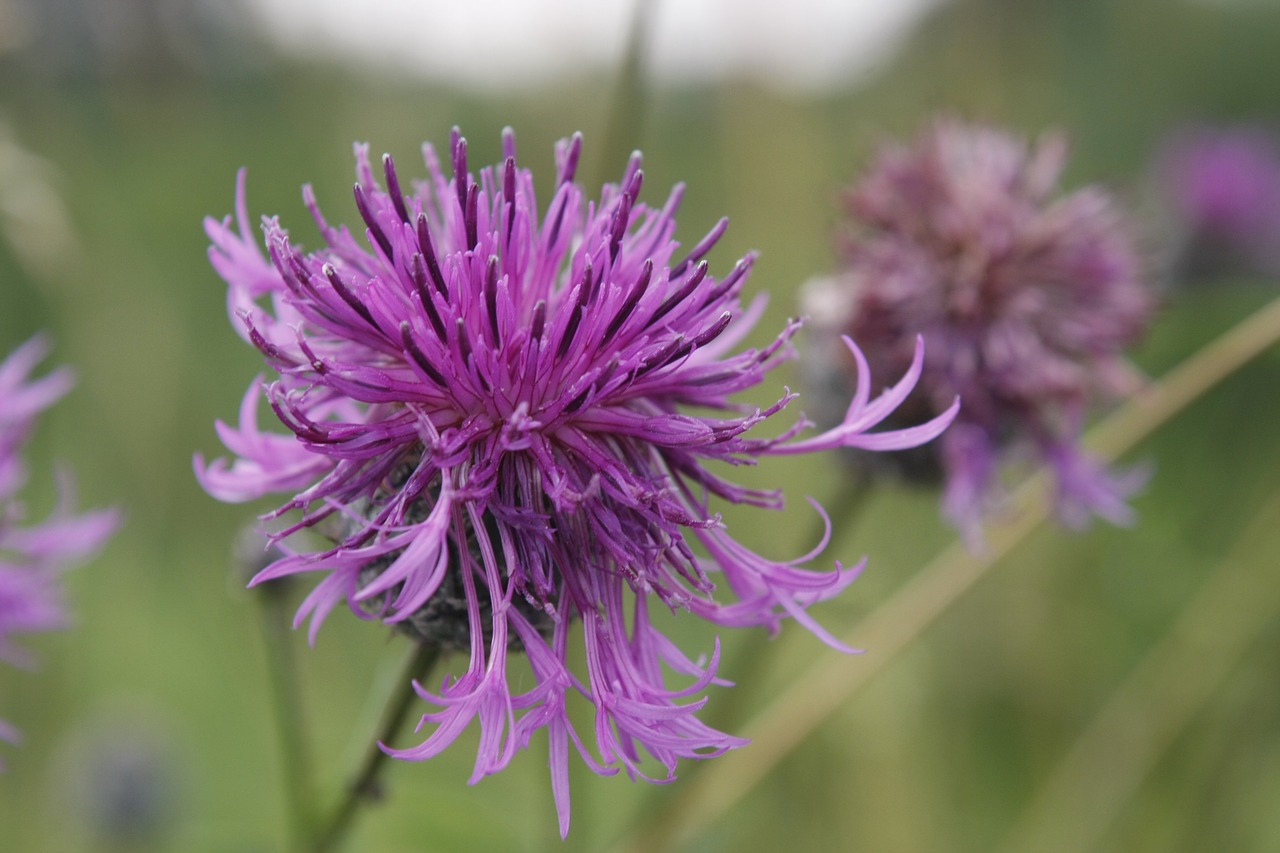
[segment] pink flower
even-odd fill
[[[69,483],[64,483],[62,504],[43,522],[29,522],[17,496],[27,477],[20,453],[38,415],[70,389],[71,374],[64,368],[34,380],[29,375],[49,351],[45,339],[37,337],[25,343],[0,364],[0,659],[22,667],[32,666],[33,658],[14,641],[23,634],[63,629],[69,623],[61,589],[61,573],[98,550],[118,525],[118,513],[108,510],[77,515],[72,512],[73,497]],[[0,720],[0,739],[16,741],[18,736],[14,728]]]
[[[909,144],[887,145],[845,197],[848,222],[841,236],[843,265],[838,275],[809,289],[810,310],[817,316],[819,338],[846,332],[859,342],[874,372],[898,373],[912,362],[917,335],[929,342],[917,393],[901,410],[909,418],[925,418],[944,410],[958,394],[964,406],[936,450],[904,454],[903,466],[917,473],[933,470],[945,478],[944,511],[976,544],[985,508],[998,496],[997,461],[1007,451],[1028,451],[1056,472],[1062,517],[1079,524],[1092,513],[1121,524],[1132,518],[1125,497],[1139,486],[1139,477],[1109,474],[1078,446],[1083,416],[1098,397],[1126,390],[1133,379],[1122,352],[1146,328],[1153,306],[1129,224],[1107,193],[1093,186],[1062,195],[1056,188],[1067,150],[1062,139],[1050,136],[1032,145],[996,128],[940,120]]]

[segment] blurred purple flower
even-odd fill
[[[680,259],[673,238],[682,186],[658,209],[640,203],[640,157],[594,201],[575,181],[581,139],[562,141],[556,148],[557,175],[550,203],[540,218],[531,172],[516,167],[514,136],[504,136],[504,162],[473,177],[467,166],[467,143],[455,131],[450,144],[453,178],[446,177],[433,147],[423,146],[428,178],[406,197],[390,157],[382,158],[384,191],[363,146],[357,146],[356,204],[366,227],[367,246],[322,218],[309,186],[303,196],[328,246],[310,254],[297,249],[274,217],[263,221],[269,261],[254,244],[239,176],[236,222],[207,220],[213,266],[229,285],[228,305],[243,337],[259,349],[280,378],[248,388],[236,427],[217,425],[233,460],[195,461],[199,481],[218,499],[239,502],[275,492],[297,493],[270,516],[300,509],[302,519],[270,537],[288,554],[258,574],[254,583],[311,571],[325,573],[296,616],[311,621],[311,637],[336,604],[395,624],[418,640],[470,652],[467,672],[419,695],[438,709],[421,718],[436,728],[420,746],[388,753],[416,761],[437,755],[477,717],[482,730],[472,781],[501,770],[540,728],[548,730],[552,782],[563,835],[569,826],[568,757],[570,740],[594,772],[646,777],[639,750],[650,752],[672,779],[678,758],[706,758],[745,743],[695,719],[707,698],[681,702],[717,682],[718,645],[709,662],[689,660],[648,619],[651,600],[727,626],[777,626],[790,615],[834,647],[843,647],[805,612],[850,584],[861,565],[820,573],[777,562],[753,553],[731,538],[709,504],[713,498],[776,509],[781,494],[738,486],[703,467],[709,461],[748,465],[761,456],[846,447],[882,450],[913,446],[936,437],[954,417],[954,406],[920,427],[868,434],[910,391],[921,365],[920,350],[901,381],[872,402],[865,366],[852,404],[834,429],[803,439],[804,420],[771,439],[746,434],[789,404],[792,393],[763,409],[729,403],[789,354],[794,321],[767,348],[732,352],[764,308],[760,298],[744,310],[738,301],[753,255],[717,281],[704,258],[728,226],[725,219]],[[595,706],[596,756],[571,724],[565,704],[575,692]],[[506,672],[508,649],[526,651],[535,684],[514,693]],[[569,669],[569,626],[580,620],[585,643],[586,677]],[[260,433],[255,412],[263,394],[292,435]],[[298,550],[287,536],[304,528],[321,530],[336,544],[320,551]],[[717,572],[737,601],[713,599]],[[692,682],[668,689],[664,665]]]
[[[976,547],[981,541],[981,518],[998,495],[997,462],[1007,448],[1026,448],[1056,472],[1060,513],[1067,522],[1081,525],[1092,513],[1122,524],[1132,517],[1124,498],[1141,484],[1137,474],[1109,474],[1078,447],[1082,420],[1097,392],[1118,392],[1135,382],[1120,352],[1143,331],[1153,308],[1128,224],[1106,193],[1092,186],[1060,197],[1055,192],[1067,149],[1062,139],[1052,135],[1032,146],[996,128],[940,120],[909,145],[888,145],[845,198],[849,222],[842,239],[843,268],[839,275],[808,287],[805,310],[817,316],[816,343],[827,348],[834,333],[847,333],[860,342],[874,373],[903,370],[912,360],[916,337],[922,334],[929,345],[917,393],[899,413],[917,419],[943,410],[959,394],[964,408],[936,449],[898,455],[901,469],[945,479],[944,510]]]
[[[33,665],[32,656],[13,641],[19,635],[60,629],[69,624],[61,590],[61,571],[87,558],[102,545],[115,528],[118,520],[114,511],[99,511],[76,515],[71,510],[75,499],[68,481],[62,480],[60,506],[43,522],[28,523],[17,494],[26,481],[26,472],[20,453],[38,414],[67,392],[73,379],[65,367],[36,380],[28,377],[49,350],[45,339],[37,337],[18,348],[0,366],[0,659],[23,668]],[[15,742],[18,732],[0,720],[0,738]]]
[[[1268,273],[1280,272],[1280,147],[1274,137],[1260,128],[1201,128],[1182,130],[1172,136],[1157,159],[1157,178],[1176,218],[1185,252],[1198,256],[1194,260],[1198,267],[1225,260]]]
[[[121,712],[95,708],[90,721],[67,736],[54,760],[52,775],[59,784],[54,788],[69,822],[79,824],[81,846],[74,849],[96,849],[114,851],[175,849],[171,836],[181,814],[189,779],[183,772],[188,766],[167,731],[166,721],[144,708],[128,708],[124,717]]]

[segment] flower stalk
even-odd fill
[[[298,674],[297,659],[292,646],[294,639],[287,593],[289,584],[259,589],[260,624],[266,656],[273,708],[278,735],[284,795],[289,818],[289,850],[304,851],[312,831],[314,794],[311,756],[307,744],[305,717]]]
[[[601,147],[597,164],[599,183],[605,183],[611,176],[609,172],[615,162],[624,162],[633,150],[642,133],[650,104],[646,86],[645,61],[655,22],[659,0],[633,0],[633,5],[625,52],[618,71],[608,113],[604,143]]]
[[[350,830],[356,816],[363,805],[377,801],[382,796],[378,779],[390,756],[382,746],[391,744],[402,729],[417,696],[415,685],[425,680],[441,656],[440,647],[423,643],[418,645],[408,662],[403,677],[398,680],[398,686],[387,704],[375,738],[337,806],[325,821],[319,825],[313,849],[318,853],[337,849]]]

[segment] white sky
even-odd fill
[[[483,88],[517,88],[541,85],[581,69],[612,69],[623,52],[633,7],[632,0],[298,0],[253,0],[253,5],[268,30],[285,49],[305,55],[330,54],[359,62],[403,68],[428,77]],[[649,0],[657,15],[647,57],[647,71],[661,81],[708,80],[747,75],[784,89],[809,89],[843,85],[888,56],[923,14],[945,0]]]

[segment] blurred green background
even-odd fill
[[[1280,125],[1280,5],[1120,0],[958,0],[938,6],[875,72],[837,90],[786,94],[760,80],[650,88],[644,117],[618,151],[602,152],[615,80],[594,72],[536,91],[471,93],[387,72],[275,56],[264,39],[224,31],[195,62],[152,44],[135,62],[111,63],[63,44],[75,61],[53,62],[37,42],[0,53],[0,135],[38,160],[5,155],[0,253],[0,353],[45,329],[79,377],[75,391],[45,416],[31,448],[30,504],[38,511],[52,506],[54,461],[74,470],[84,506],[121,505],[127,522],[99,559],[68,576],[76,627],[30,641],[43,663],[36,673],[0,667],[0,715],[24,730],[24,746],[3,748],[7,771],[0,775],[0,849],[18,851],[135,850],[268,851],[283,848],[285,813],[256,607],[233,560],[233,542],[260,506],[223,506],[202,493],[191,474],[192,452],[220,455],[212,421],[231,418],[261,361],[229,328],[222,284],[208,266],[201,218],[231,212],[236,168],[248,167],[250,214],[277,213],[306,246],[318,242],[298,192],[310,181],[331,221],[351,222],[352,141],[395,154],[402,176],[419,176],[417,146],[461,125],[477,165],[497,160],[501,127],[516,128],[523,162],[547,181],[555,139],[583,130],[588,168],[620,173],[629,148],[643,148],[649,200],[680,179],[689,183],[679,238],[694,241],[724,214],[733,224],[711,261],[722,272],[748,248],[762,251],[748,290],[773,294],[759,342],[794,311],[797,286],[831,268],[836,189],[856,177],[879,141],[915,132],[937,111],[1004,124],[1029,135],[1060,127],[1075,141],[1067,183],[1106,182],[1142,217],[1154,280],[1171,263],[1151,163],[1164,137],[1187,122]],[[1156,466],[1133,530],[1101,526],[1079,535],[1047,526],[1017,550],[689,850],[987,851],[1004,844],[1052,850],[1067,826],[1096,851],[1280,850],[1280,634],[1279,515],[1271,504],[1280,471],[1275,395],[1280,357],[1274,350],[1234,375],[1161,430],[1133,455]],[[597,778],[574,767],[572,833],[559,841],[541,744],[480,785],[468,788],[475,733],[432,762],[390,767],[386,801],[361,820],[350,850],[600,850],[680,801],[684,788]],[[297,639],[319,781],[327,802],[359,755],[405,648],[383,629],[336,613],[310,651]],[[951,540],[933,495],[886,486],[823,558],[871,556],[868,572],[838,601],[817,608],[819,619],[841,632],[865,617]],[[1277,294],[1276,281],[1236,270],[1166,293],[1162,314],[1134,360],[1156,377]],[[726,632],[721,673],[741,686],[712,690],[708,716],[740,725],[810,659],[836,654],[793,625],[773,644]],[[813,520],[802,495],[829,500],[840,490],[840,470],[827,459],[778,460],[748,474],[753,483],[783,486],[789,509],[773,516],[727,508],[729,528],[748,544],[778,558],[806,551]],[[1105,809],[1083,808],[1073,794],[1038,800],[1081,737],[1153,653],[1162,677],[1138,682],[1138,709],[1081,777],[1102,788],[1132,762],[1146,733],[1162,732],[1143,773]],[[118,788],[127,777],[109,757],[120,746],[157,780],[155,830],[113,842],[94,829],[95,784]],[[1233,610],[1204,611],[1201,589],[1232,571],[1240,601],[1268,608],[1262,629],[1238,632]],[[671,630],[686,652],[710,652],[713,631],[689,619],[674,619]],[[1185,689],[1205,697],[1185,705],[1161,699]],[[798,379],[782,370],[762,396]]]

